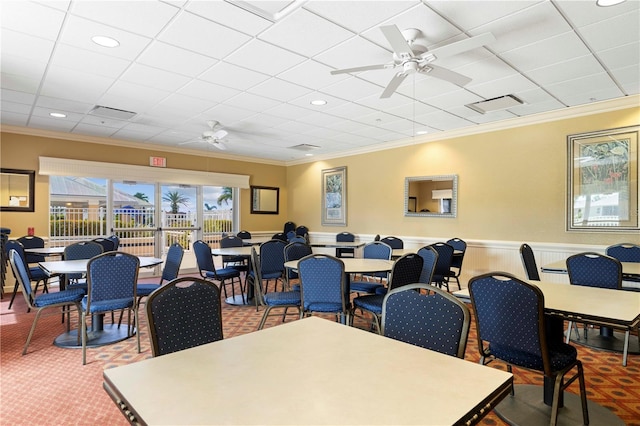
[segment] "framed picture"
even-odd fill
[[[0,171],[0,211],[13,212],[34,212],[35,175],[35,171],[31,170],[23,170],[2,168]]]
[[[338,167],[336,168],[322,170],[322,225],[347,226],[347,192],[346,167]]]
[[[626,127],[567,136],[568,155],[567,231],[625,231],[640,230],[638,211],[638,164],[639,160],[638,141],[640,126]]]

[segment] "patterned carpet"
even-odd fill
[[[0,303],[0,425],[124,425],[128,424],[102,388],[102,371],[106,369],[150,358],[151,353],[145,319],[142,313],[142,354],[137,354],[136,339],[129,339],[120,343],[88,350],[87,365],[82,366],[80,349],[62,349],[52,345],[53,338],[65,331],[58,314],[41,318],[26,356],[20,354],[34,317],[33,313],[27,314],[23,298],[18,296],[12,310],[7,310],[9,298],[6,294]],[[589,400],[607,407],[617,414],[627,425],[640,426],[640,355],[630,355],[627,368],[621,366],[621,354],[600,351],[578,346],[579,356],[584,365],[587,390]],[[224,304],[223,311],[224,334],[227,338],[255,331],[262,316],[254,307],[237,307]],[[541,384],[541,375],[514,369],[516,383]],[[465,358],[475,363],[478,359],[475,329],[472,325]],[[491,412],[481,423],[487,425],[501,425],[505,424]],[[266,327],[276,326],[281,320],[276,317],[268,320]],[[356,319],[355,326],[368,330],[368,323]],[[504,365],[494,361],[492,367],[504,369]],[[573,383],[569,391],[577,393],[577,384]],[[369,390],[361,389],[364,398]],[[428,395],[419,400],[428,402]]]

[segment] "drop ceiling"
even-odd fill
[[[600,7],[593,1],[206,1],[1,1],[1,122],[4,129],[36,132],[47,131],[72,134],[74,138],[129,143],[137,146],[282,163],[381,149],[399,141],[410,141],[425,132],[431,135],[638,94],[640,90],[640,2],[629,0],[616,6]],[[436,64],[472,78],[464,88],[428,75],[411,74],[391,97],[381,100],[380,95],[398,69],[386,69],[331,76],[331,70],[391,62],[393,53],[379,26],[395,25],[401,30],[416,28],[422,32],[422,42],[429,50],[490,31],[496,39],[488,45],[438,60]],[[483,114],[465,105],[512,94],[524,103]],[[199,139],[212,119],[227,131],[224,152]],[[90,113],[96,106],[136,113],[129,119],[109,118]],[[116,48],[101,47],[90,40],[97,35],[112,37],[120,43]],[[66,114],[64,118],[52,118],[51,112]],[[326,100],[326,105],[312,105],[313,100]]]

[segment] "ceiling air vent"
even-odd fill
[[[310,151],[321,148],[319,146],[308,144],[299,144],[301,145],[297,145],[289,147],[291,149],[293,149],[303,151]]]
[[[90,114],[102,117],[123,120],[128,120],[134,117],[137,114],[134,112],[123,110],[102,106],[97,105],[88,113]]]
[[[506,109],[520,105],[521,105],[525,102],[522,101],[514,95],[506,95],[466,105],[468,107],[482,114],[489,112]]]

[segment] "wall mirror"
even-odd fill
[[[277,187],[251,186],[251,214],[279,214],[279,188]]]
[[[442,217],[455,218],[457,214],[457,175],[440,175],[436,176],[405,177],[404,206],[404,216],[431,217]]]
[[[34,197],[35,171],[2,168],[0,171],[0,211],[27,212],[34,212]]]

